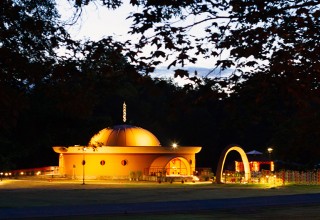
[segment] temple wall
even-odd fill
[[[83,173],[86,179],[128,179],[132,173],[138,171],[144,174],[146,170],[148,170],[154,161],[162,155],[156,154],[105,154],[97,153],[83,154],[60,154],[59,159],[59,166],[60,174],[70,178],[77,178],[75,179],[83,178]],[[185,158],[188,164],[186,165],[190,166],[190,175],[192,175],[195,168],[195,155],[193,154],[178,155],[172,154],[174,155],[166,155],[170,158],[181,157]],[[82,164],[83,158],[86,162],[84,166]],[[159,164],[159,168],[161,166],[163,167],[167,164]]]

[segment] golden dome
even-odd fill
[[[149,131],[139,127],[128,125],[118,125],[111,128],[107,128],[103,129],[93,136],[90,141],[88,145],[101,146],[160,146],[159,140]]]

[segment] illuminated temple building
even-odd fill
[[[90,139],[88,146],[54,146],[53,150],[59,154],[59,174],[66,177],[80,179],[84,177],[87,179],[122,179],[135,178],[151,180],[158,176],[191,176],[194,174],[196,165],[196,153],[200,152],[201,146],[162,146],[156,136],[149,131],[140,127],[124,124],[102,129]]]

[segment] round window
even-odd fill
[[[128,162],[126,161],[128,160],[122,160],[121,163],[123,166],[126,166]]]
[[[105,165],[105,160],[101,160],[100,163],[102,166]]]

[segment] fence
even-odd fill
[[[320,185],[320,169],[315,170],[303,171],[283,170],[272,172],[269,170],[264,170],[256,172],[251,172],[251,176],[250,183],[255,183],[279,185],[291,184],[310,185]],[[222,181],[226,183],[244,183],[244,173],[242,172],[225,171],[223,174]]]
[[[279,180],[280,179],[281,179],[283,184],[292,184],[311,185],[320,185],[320,169],[316,170],[304,171],[298,171],[284,170],[276,172],[275,174]]]
[[[27,169],[23,169],[15,170],[4,172],[0,172],[0,176],[3,177],[15,177],[32,176],[51,175],[59,175],[59,167],[57,166],[46,166],[48,167],[31,168]]]

